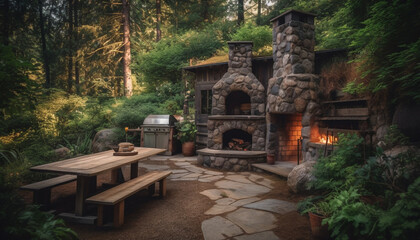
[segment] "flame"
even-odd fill
[[[333,144],[337,143],[338,139],[337,137],[332,136],[328,136],[328,144],[335,143]],[[325,135],[321,135],[319,138],[319,142],[324,144],[327,143],[327,136]]]

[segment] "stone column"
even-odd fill
[[[273,27],[273,78],[269,79],[267,91],[267,102],[266,113],[288,114],[303,113],[302,123],[303,153],[307,151],[307,144],[310,139],[310,126],[316,111],[318,99],[317,94],[319,82],[318,76],[314,75],[314,61],[315,57],[314,48],[315,43],[314,32],[314,19],[315,15],[295,10],[291,10],[271,20]],[[268,147],[274,145],[269,143],[274,138],[269,135],[274,134],[267,128],[267,152],[273,151]],[[267,123],[268,128],[271,125]]]
[[[252,50],[253,42],[251,41],[230,41],[232,42],[228,42],[229,52],[228,72],[232,74],[233,73],[239,73],[243,75],[247,75],[248,73],[252,72]]]

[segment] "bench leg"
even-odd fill
[[[130,179],[133,179],[137,177],[138,175],[138,162],[134,162],[136,163],[132,163],[130,167]]]
[[[159,193],[160,197],[165,197],[166,195],[166,178],[165,178],[159,181]]]
[[[114,227],[120,227],[124,222],[124,201],[122,201],[118,203],[114,206],[114,218],[113,223]]]
[[[33,203],[36,204],[44,206],[48,209],[50,205],[51,194],[51,190],[49,187],[48,189],[44,189],[36,191],[33,192]]]
[[[98,205],[97,210],[97,226],[101,226],[103,225],[103,221],[104,213],[103,215],[104,207],[103,205]]]
[[[148,187],[149,195],[149,196],[153,196],[155,193],[155,183],[154,183]]]

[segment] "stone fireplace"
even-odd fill
[[[314,70],[314,47],[315,43],[314,34],[314,15],[294,10],[291,10],[271,20],[273,24],[273,78],[269,79],[267,94],[267,119],[267,135],[266,150],[268,154],[274,154],[277,161],[292,161],[297,162],[300,157],[308,150],[308,143],[310,142],[311,128],[313,124],[319,108],[317,91],[319,83],[319,77],[313,74]]]
[[[228,42],[229,50],[228,72],[213,86],[212,91],[213,95],[212,102],[212,115],[208,117],[208,140],[207,149],[199,150],[199,158],[202,158],[203,162],[206,166],[238,171],[250,169],[250,164],[256,162],[265,162],[265,133],[266,129],[265,114],[265,106],[266,92],[264,87],[252,72],[252,42],[244,41]]]

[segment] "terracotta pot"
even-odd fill
[[[273,154],[267,154],[267,163],[273,165],[275,162],[275,155]]]
[[[195,143],[193,142],[186,142],[182,143],[182,152],[184,156],[193,156],[195,152],[194,149],[195,151]]]
[[[322,225],[322,220],[326,218],[325,216],[319,215],[315,213],[309,212],[309,217],[312,234],[315,239],[329,239],[328,224]]]

